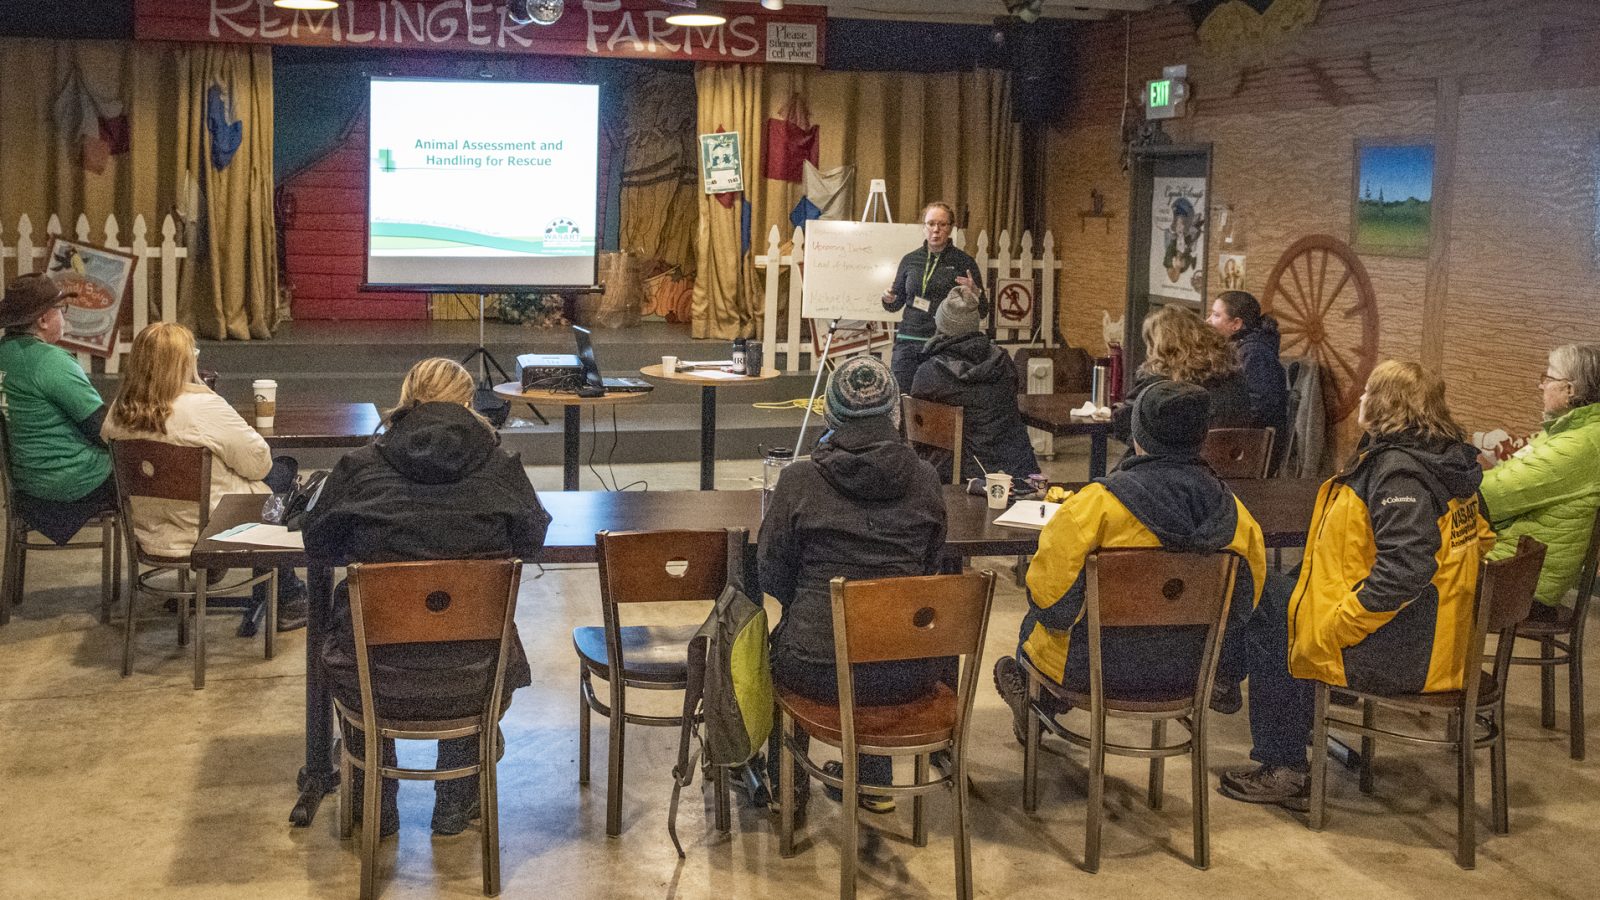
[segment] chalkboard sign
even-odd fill
[[[806,224],[802,315],[808,318],[884,321],[900,321],[904,311],[886,312],[881,303],[882,294],[892,284],[901,259],[923,243],[923,226],[917,223],[899,224],[814,220]]]

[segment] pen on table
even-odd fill
[[[1039,510],[1041,519],[1044,519],[1046,516],[1046,510],[1045,505],[1042,501]]]

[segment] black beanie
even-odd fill
[[[1198,454],[1205,440],[1209,427],[1209,392],[1196,385],[1164,380],[1150,385],[1136,398],[1132,418],[1132,435],[1137,444],[1145,453],[1155,456],[1192,456]]]

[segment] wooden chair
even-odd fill
[[[1101,854],[1105,757],[1109,754],[1150,760],[1148,802],[1151,809],[1161,809],[1166,757],[1191,755],[1194,865],[1202,870],[1209,867],[1207,760],[1209,702],[1240,559],[1232,553],[1179,553],[1156,549],[1105,549],[1089,555],[1086,564],[1087,647],[1075,651],[1089,653],[1090,692],[1086,694],[1068,689],[1045,675],[1024,656],[1018,656],[1029,682],[1028,726],[1024,747],[1024,809],[1032,813],[1038,806],[1038,763],[1041,728],[1089,751],[1088,809],[1084,869],[1097,873]],[[1169,696],[1110,697],[1105,693],[1102,642],[1105,628],[1202,626],[1207,629],[1201,652],[1194,661],[1194,689]],[[1148,746],[1111,743],[1106,736],[1107,719],[1111,717],[1151,722],[1151,741]],[[1089,735],[1068,730],[1057,718],[1058,704],[1045,704],[1046,693],[1090,714]],[[1189,739],[1170,745],[1166,739],[1166,724],[1176,719],[1190,733]]]
[[[1277,429],[1271,427],[1261,428],[1214,428],[1209,430],[1200,455],[1218,477],[1228,479],[1257,479],[1267,477]]]
[[[113,510],[91,517],[79,532],[100,529],[100,540],[57,545],[52,541],[29,541],[32,530],[18,512],[15,486],[10,475],[11,443],[5,414],[0,414],[0,490],[3,494],[7,513],[4,569],[0,579],[0,626],[9,623],[12,607],[21,604],[25,596],[25,572],[27,551],[101,549],[102,586],[100,622],[109,623],[112,609],[120,598],[121,584],[119,573],[121,552],[119,519]]]
[[[944,483],[960,484],[963,448],[963,411],[961,407],[906,396],[902,398],[906,438],[916,448],[930,447],[943,452],[934,458],[921,454],[938,467],[942,461],[943,453],[949,453],[951,461],[950,480]]]
[[[687,686],[687,646],[700,623],[680,626],[622,626],[619,604],[688,601],[715,601],[728,581],[729,565],[742,565],[747,533],[741,529],[694,531],[605,532],[595,534],[603,626],[583,626],[573,629],[573,644],[580,661],[579,784],[590,783],[590,711],[609,718],[607,809],[607,835],[615,837],[621,832],[625,724],[681,728],[681,715],[666,716],[629,712],[626,706],[626,690],[685,690]],[[726,770],[718,767],[716,827],[726,831],[729,819]],[[609,682],[609,704],[600,700],[591,681],[596,676]]]
[[[1539,641],[1540,656],[1512,656],[1511,663],[1517,665],[1537,665],[1541,667],[1541,726],[1547,729],[1555,728],[1555,666],[1568,666],[1570,755],[1573,760],[1585,759],[1585,715],[1583,673],[1584,632],[1589,606],[1596,589],[1597,570],[1600,566],[1600,511],[1597,511],[1588,548],[1580,572],[1575,604],[1570,608],[1557,608],[1555,619],[1529,619],[1519,625],[1516,637]]]
[[[198,505],[197,542],[209,519],[212,457],[208,448],[181,446],[151,440],[119,440],[110,442],[119,510],[126,538],[129,569],[129,587],[121,675],[131,675],[137,616],[135,606],[139,595],[179,601],[179,644],[187,641],[187,624],[191,609],[194,617],[194,686],[198,691],[205,684],[207,595],[231,595],[260,583],[269,584],[264,633],[265,657],[270,660],[275,654],[278,588],[276,568],[230,585],[210,587],[206,571],[195,569],[189,556],[171,557],[149,553],[141,546],[134,524],[134,502],[139,499],[167,500]],[[176,574],[176,589],[153,585],[152,578],[169,573]],[[151,567],[141,574],[141,565]]]
[[[1363,717],[1358,723],[1329,715],[1330,685],[1317,683],[1312,748],[1309,828],[1321,831],[1325,822],[1328,730],[1331,726],[1361,734],[1360,786],[1363,793],[1372,793],[1374,739],[1387,739],[1454,752],[1458,761],[1458,825],[1456,861],[1463,870],[1475,867],[1475,750],[1490,748],[1493,828],[1499,834],[1508,832],[1506,760],[1506,744],[1503,726],[1506,683],[1517,626],[1527,617],[1545,554],[1544,545],[1524,535],[1514,557],[1486,563],[1480,577],[1473,619],[1473,633],[1466,657],[1465,685],[1462,690],[1400,695],[1377,695],[1339,687],[1359,700]],[[1443,737],[1376,727],[1376,712],[1381,708],[1426,716],[1442,714],[1447,718]],[[1491,672],[1485,674],[1479,661],[1489,632],[1499,636]]]
[[[873,793],[913,796],[913,844],[925,847],[924,794],[948,788],[954,793],[953,826],[957,897],[973,897],[967,798],[967,736],[994,587],[993,572],[855,581],[833,578],[831,587],[838,694],[837,705],[816,701],[775,686],[782,733],[780,756],[780,855],[794,856],[794,767],[796,760],[795,728],[841,750],[844,777],[834,778],[804,752],[797,761],[811,776],[843,791],[840,897],[854,898],[857,866],[858,753],[915,756],[915,774],[912,783],[871,787]],[[858,706],[850,668],[857,664],[960,656],[960,675],[956,689],[941,681],[922,698],[895,706]],[[951,761],[946,773],[930,779],[930,754],[948,750]]]
[[[457,560],[351,565],[348,570],[349,604],[354,636],[361,708],[354,711],[335,699],[336,712],[346,725],[361,729],[365,743],[358,754],[341,740],[340,765],[340,836],[347,839],[353,830],[352,767],[362,771],[364,788],[361,845],[361,897],[365,900],[376,897],[377,853],[380,836],[381,778],[440,781],[479,775],[479,799],[482,816],[482,870],[484,895],[495,896],[500,892],[497,789],[496,780],[504,674],[511,644],[522,562],[514,560]],[[421,721],[392,719],[379,714],[375,700],[384,686],[374,684],[370,660],[373,647],[456,641],[494,641],[498,646],[494,668],[479,711],[456,718]],[[383,765],[382,740],[435,740],[477,736],[478,763],[446,770]]]

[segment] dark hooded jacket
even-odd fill
[[[1209,393],[1209,409],[1208,424],[1209,428],[1239,428],[1264,427],[1257,423],[1251,410],[1249,388],[1242,372],[1236,371],[1223,377],[1209,380],[1200,384]],[[1163,375],[1145,374],[1138,378],[1128,396],[1112,413],[1112,434],[1128,448],[1123,460],[1131,459],[1134,453],[1132,443],[1132,410],[1142,392],[1152,384],[1168,379]]]
[[[1089,689],[1085,565],[1088,555],[1100,549],[1154,547],[1177,551],[1231,550],[1242,558],[1230,607],[1225,645],[1239,640],[1261,594],[1265,576],[1265,543],[1260,527],[1224,483],[1194,456],[1137,456],[1124,461],[1115,471],[1071,496],[1041,533],[1039,548],[1026,576],[1031,600],[1021,631],[1022,652],[1044,673],[1075,690]],[[1126,627],[1106,630],[1103,638],[1107,693],[1124,696],[1165,695],[1192,691],[1196,672],[1193,666],[1203,647],[1206,628],[1198,626],[1175,627]]]
[[[934,574],[937,570],[946,532],[946,515],[938,480],[931,466],[917,457],[885,416],[850,423],[827,434],[809,460],[798,461],[784,470],[772,496],[759,536],[758,560],[761,588],[780,602],[784,612],[773,636],[773,645],[800,662],[818,665],[834,665],[830,580],[835,577],[858,579]]]
[[[918,398],[963,408],[961,478],[967,479],[1001,471],[1020,479],[1040,469],[1017,405],[1018,375],[1010,355],[981,331],[958,335],[944,335],[926,345],[924,360],[919,367],[910,394]],[[949,470],[948,453],[937,451],[942,458],[929,458],[941,476]]]
[[[1238,353],[1247,387],[1253,427],[1274,427],[1276,434],[1271,468],[1275,471],[1289,442],[1287,374],[1280,360],[1281,337],[1276,319],[1270,316],[1262,316],[1255,327],[1237,332],[1232,337]]]
[[[340,459],[307,517],[304,536],[308,555],[334,563],[518,557],[531,562],[538,558],[550,522],[516,454],[499,449],[497,437],[461,405],[429,402],[398,416],[385,435]],[[485,689],[496,649],[488,642],[451,642],[374,648],[374,676],[382,696],[402,700],[424,699],[448,704],[448,698],[477,701]],[[331,629],[323,648],[323,659],[338,697],[360,698],[347,587],[342,581],[334,592]],[[531,673],[519,636],[514,634],[506,671],[505,692],[531,684]]]

